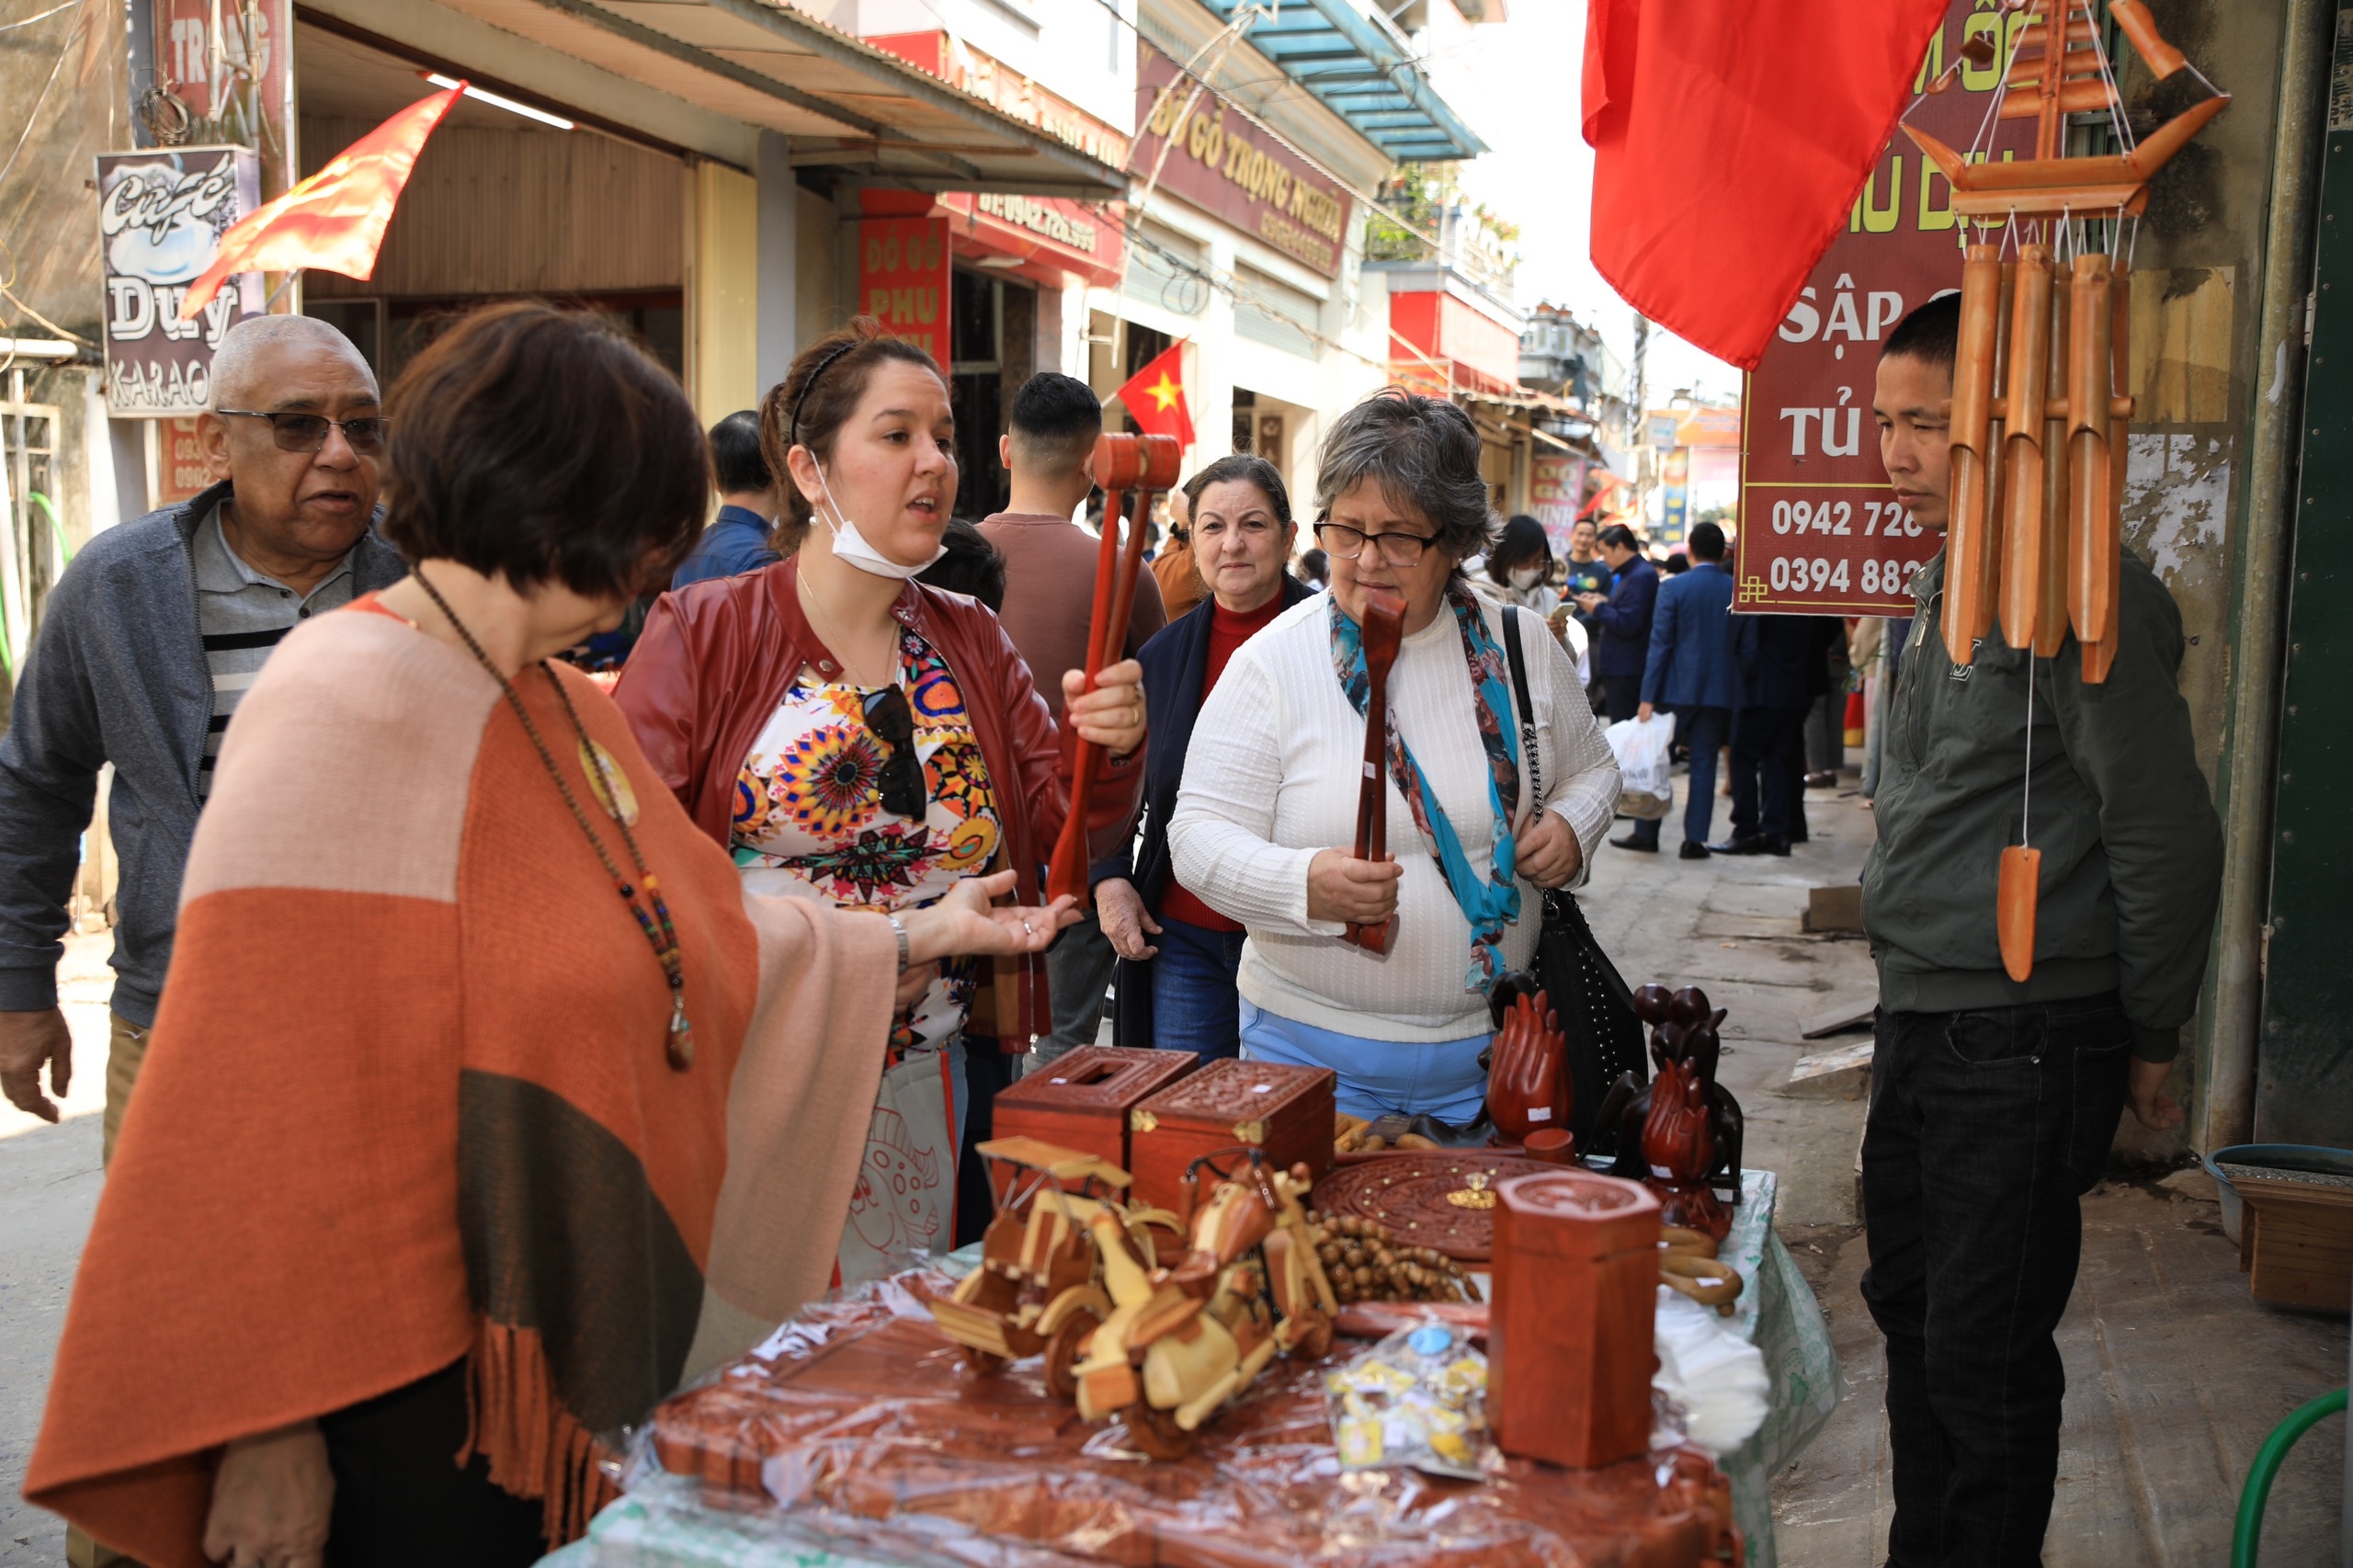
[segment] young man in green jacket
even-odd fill
[[[2176,681],[2185,642],[2177,607],[2152,572],[2128,551],[2122,564],[2117,657],[2104,684],[2086,684],[2074,638],[2050,660],[2010,647],[1998,625],[1964,665],[1949,659],[1941,623],[1944,555],[1925,564],[1913,583],[1917,612],[1899,666],[1875,812],[1879,839],[1864,872],[1864,919],[1881,984],[1872,1093],[1862,1154],[1869,1265],[1862,1290],[1887,1343],[1886,1400],[1894,1455],[1890,1567],[2038,1565],[2055,1486],[2064,1375],[2053,1335],[2072,1291],[2080,1256],[2080,1197],[2098,1179],[2125,1105],[2149,1128],[2178,1126],[2184,1114],[2162,1089],[2200,985],[2220,887],[2221,834]],[[1950,384],[1960,323],[1957,296],[1919,306],[1885,340],[1873,400],[1883,462],[1898,498],[1924,526],[1947,529]],[[1995,931],[1997,865],[2030,803],[2029,842],[2041,852],[2034,967],[2024,983],[2005,973]]]

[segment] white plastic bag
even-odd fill
[[[1637,718],[1609,725],[1604,734],[1617,760],[1621,778],[1621,794],[1617,809],[1620,814],[1643,820],[1662,819],[1672,807],[1673,790],[1669,768],[1669,752],[1675,730],[1671,716],[1656,713],[1647,721]]]

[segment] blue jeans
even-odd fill
[[[1392,1111],[1410,1116],[1427,1113],[1443,1122],[1461,1127],[1477,1120],[1484,1105],[1486,1074],[1477,1060],[1494,1037],[1487,1033],[1440,1042],[1387,1041],[1347,1035],[1275,1016],[1241,998],[1241,1041],[1245,1058],[1327,1068],[1336,1072],[1336,1106],[1341,1113],[1370,1119]]]
[[[1730,709],[1705,705],[1679,710],[1689,755],[1684,828],[1685,842],[1706,844],[1711,834],[1720,753],[1730,733]],[[1632,835],[1640,841],[1655,844],[1659,839],[1661,820],[1636,823]]]
[[[1153,1043],[1157,1050],[1193,1052],[1204,1062],[1240,1054],[1240,999],[1235,984],[1245,933],[1215,931],[1162,915],[1157,957],[1152,962]]]

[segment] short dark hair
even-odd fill
[[[1541,561],[1548,569],[1552,560],[1550,540],[1535,517],[1522,514],[1514,516],[1507,520],[1499,539],[1487,553],[1486,567],[1489,577],[1498,583],[1506,583],[1509,572],[1532,562]]]
[[[1182,485],[1188,520],[1198,507],[1200,496],[1211,484],[1232,482],[1247,483],[1261,492],[1281,528],[1290,528],[1293,520],[1287,488],[1278,469],[1267,460],[1254,454],[1237,453],[1220,458],[1197,472]]]
[[[1712,522],[1700,522],[1692,528],[1688,540],[1688,548],[1692,560],[1717,562],[1722,559],[1726,547],[1726,539],[1722,528]]]
[[[1496,524],[1481,467],[1482,443],[1476,427],[1464,411],[1453,403],[1392,386],[1368,397],[1338,416],[1320,452],[1316,501],[1318,521],[1328,520],[1335,501],[1365,482],[1377,484],[1391,506],[1419,511],[1432,527],[1431,543],[1455,564],[1487,546]]]
[[[1074,472],[1084,463],[1104,428],[1101,401],[1086,382],[1056,372],[1039,372],[1022,385],[1013,399],[1007,424],[1017,459],[1060,475]]]
[[[1642,548],[1641,540],[1632,529],[1623,524],[1613,524],[1599,531],[1596,543],[1612,548],[1640,551]]]
[[[875,369],[893,359],[929,369],[952,392],[952,385],[928,352],[915,343],[892,335],[871,316],[861,316],[812,343],[794,358],[784,379],[767,392],[760,407],[761,449],[767,469],[779,480],[784,506],[772,539],[780,554],[795,552],[813,518],[813,507],[791,479],[788,457],[793,444],[805,446],[820,461],[830,461],[840,429],[856,410]]]
[[[1882,344],[1881,358],[1909,358],[1950,372],[1956,364],[1961,318],[1960,296],[1957,292],[1939,295],[1915,308],[1895,325]]]
[[[704,434],[685,393],[670,371],[598,317],[529,300],[492,304],[467,315],[411,361],[392,390],[383,533],[410,562],[444,558],[526,589],[551,580],[591,597],[631,597],[665,584],[700,532],[710,495],[710,460]]]
[[[917,575],[918,580],[931,586],[972,597],[994,611],[1001,611],[1006,583],[1005,559],[973,522],[961,518],[951,518],[946,526],[940,540],[946,553]]]
[[[1327,583],[1329,579],[1328,555],[1320,548],[1311,548],[1301,556],[1301,569],[1307,577],[1319,584]]]
[[[765,491],[772,487],[776,480],[762,454],[758,414],[751,409],[731,414],[710,429],[709,437],[718,490],[723,494]]]

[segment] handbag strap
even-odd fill
[[[1535,722],[1519,626],[1518,606],[1503,606],[1504,640],[1521,730],[1522,750],[1528,760],[1531,804],[1541,811],[1543,795]]]

